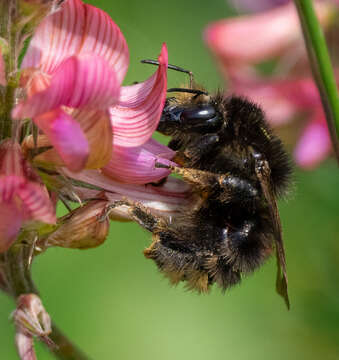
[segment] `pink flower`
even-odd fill
[[[254,0],[256,1],[250,0],[230,0],[230,1],[237,10],[244,11],[257,12],[270,9],[281,5],[285,4],[291,0]]]
[[[128,67],[129,54],[126,42],[119,28],[105,12],[79,0],[66,0],[60,10],[47,17],[36,30],[22,64],[23,71],[21,79],[28,97],[13,110],[13,118],[32,118],[44,134],[43,141],[54,147],[36,157],[35,161],[51,162],[57,165],[64,165],[72,171],[79,171],[85,168],[100,168],[109,162],[112,157],[118,159],[121,152],[131,147],[141,146],[150,139],[159,121],[166,94],[166,85],[167,51],[164,45],[162,49],[158,71],[149,79],[143,83],[132,86],[120,87]]]
[[[8,139],[4,141],[0,144],[0,253],[6,251],[14,241],[22,225],[27,222],[34,220],[49,223],[55,223],[56,219],[54,209],[50,201],[46,188],[40,183],[38,178],[29,165],[24,159],[22,155],[20,145]]]
[[[236,93],[244,95],[261,105],[267,114],[268,120],[275,125],[282,125],[298,117],[308,117],[310,122],[305,128],[294,153],[297,164],[305,168],[312,168],[328,156],[331,150],[330,139],[318,91],[311,77],[297,15],[293,4],[288,4],[265,12],[250,16],[241,16],[235,19],[223,20],[211,25],[206,29],[205,36],[206,41],[211,49],[222,72],[231,84],[231,90]],[[321,23],[326,27],[329,23],[333,8],[328,2],[316,2],[316,9]],[[261,74],[255,66],[265,61],[278,59],[274,75],[269,77]]]

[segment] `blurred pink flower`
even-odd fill
[[[0,145],[0,253],[6,251],[14,241],[23,223],[34,220],[49,223],[55,223],[56,219],[54,208],[50,200],[46,189],[41,183],[22,155],[20,145],[9,139],[4,141]]]
[[[224,76],[230,83],[230,90],[241,95],[245,95],[262,106],[266,113],[269,121],[276,126],[284,124],[298,117],[307,116],[309,120],[296,146],[294,154],[297,164],[305,168],[313,168],[329,155],[331,148],[329,135],[317,88],[313,81],[309,70],[298,18],[293,3],[250,16],[242,16],[232,19],[223,20],[210,25],[205,31],[205,40],[211,49]],[[324,27],[328,26],[333,12],[333,6],[327,2],[316,2],[316,8],[319,19]],[[274,76],[264,76],[258,70],[257,65],[267,60],[277,60]]]
[[[229,1],[237,10],[244,11],[257,12],[267,10],[278,6],[283,5],[291,1],[292,0],[239,0],[229,0]]]
[[[119,28],[105,12],[79,0],[66,0],[62,5],[60,10],[47,17],[36,30],[23,61],[21,81],[26,90],[27,98],[18,104],[12,113],[15,119],[32,118],[44,135],[41,140],[45,146],[52,145],[53,149],[44,152],[38,156],[36,160],[64,166],[73,171],[79,171],[85,168],[99,168],[114,160],[116,167],[120,167],[118,174],[123,180],[123,164],[119,156],[122,152],[129,152],[128,148],[140,147],[149,140],[157,126],[165,100],[167,81],[167,48],[163,46],[159,60],[160,65],[156,73],[149,79],[142,83],[131,86],[120,87],[129,65],[129,51],[125,40]],[[158,177],[165,173],[156,171]],[[114,170],[106,171],[114,176]],[[139,163],[135,157],[136,166]]]

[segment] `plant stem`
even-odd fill
[[[9,284],[9,294],[16,300],[20,295],[25,294],[34,293],[38,295],[38,292],[31,278],[30,271],[30,264],[29,260],[31,255],[30,248],[27,244],[19,243],[13,245],[4,255],[5,260],[6,274],[7,280]],[[49,336],[56,346],[49,348],[58,359],[65,360],[88,360],[88,357],[77,348],[53,323],[52,326],[52,332]]]
[[[339,98],[334,74],[326,43],[324,36],[313,7],[312,0],[294,0],[298,13],[303,32],[307,50],[314,78],[318,88],[325,113],[329,131],[331,138],[333,147],[338,164],[339,165]]]

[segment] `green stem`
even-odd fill
[[[31,278],[30,269],[31,246],[21,243],[13,245],[4,255],[5,263],[6,276],[9,287],[9,293],[15,300],[22,294],[34,293],[38,295],[38,292]],[[88,357],[79,350],[53,323],[52,326],[52,332],[49,337],[57,347],[48,347],[59,360],[88,360]]]
[[[0,139],[11,137],[12,125],[11,112],[15,103],[15,90],[18,85],[17,77],[18,41],[18,33],[15,27],[15,23],[17,19],[18,7],[17,0],[0,0],[0,37],[6,41],[7,48],[3,56],[5,64],[5,70],[7,82],[7,85],[1,97],[0,104]]]
[[[338,164],[339,164],[339,98],[334,74],[325,39],[313,7],[312,0],[294,0],[300,20],[303,32],[309,59],[314,77],[318,88],[325,113],[329,131],[331,138],[333,147]]]

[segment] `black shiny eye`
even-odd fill
[[[202,133],[202,134],[216,131],[220,129],[222,124],[222,118],[213,105],[207,104],[202,105],[193,105],[188,107],[180,106],[174,106],[168,105],[164,108],[157,130],[166,135],[171,135],[176,131],[189,132]]]
[[[222,121],[214,106],[210,105],[199,105],[187,108],[182,111],[180,119],[181,119],[181,124],[183,128],[198,132],[205,132],[217,130],[221,127]]]
[[[190,122],[191,120],[194,125],[194,121],[204,120],[208,120],[215,117],[216,113],[214,106],[210,105],[205,105],[203,106],[197,106],[189,108],[187,108],[183,111],[181,116],[186,120]]]

